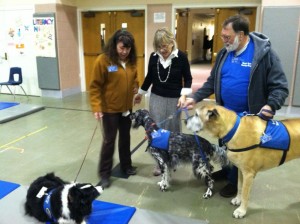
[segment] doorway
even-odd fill
[[[82,22],[83,44],[84,57],[85,77],[86,90],[89,91],[89,85],[91,81],[91,75],[95,59],[103,52],[104,45],[115,31],[122,28],[127,30],[132,33],[135,39],[136,44],[137,56],[137,69],[139,82],[143,84],[144,78],[144,59],[145,55],[144,51],[145,47],[145,14],[143,10],[129,10],[125,11],[109,11],[93,12],[95,11],[82,12]]]
[[[220,9],[216,8],[196,8],[190,9],[186,8],[180,9],[176,9],[175,25],[176,39],[178,43],[178,48],[183,51],[186,52],[191,65],[191,71],[193,78],[193,82],[192,87],[194,91],[201,87],[206,80],[215,61],[217,53],[223,48],[223,42],[221,41],[220,34],[223,21],[230,16],[237,14],[242,14],[248,18],[250,22],[250,32],[255,30],[256,18],[256,10],[255,6],[250,8],[224,8]],[[205,36],[208,36],[208,40],[210,41],[210,46],[205,53],[203,48]]]

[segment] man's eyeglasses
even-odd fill
[[[232,36],[222,35],[220,36],[223,41],[228,41],[232,38],[230,37]]]

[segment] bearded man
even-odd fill
[[[186,99],[183,107],[191,108],[197,103],[215,93],[216,103],[236,112],[240,117],[247,113],[254,114],[259,114],[262,118],[267,120],[272,118],[276,110],[279,110],[284,103],[289,93],[287,80],[278,56],[271,47],[270,39],[262,33],[254,32],[249,33],[249,22],[247,18],[241,15],[236,15],[230,17],[224,21],[221,33],[221,38],[225,46],[218,54],[210,75],[204,85],[195,92],[191,97]],[[224,197],[232,197],[236,195],[237,191],[237,168],[233,166],[224,168],[220,171],[213,174],[213,179],[218,179],[222,178],[226,179],[230,182],[220,191],[220,195]]]

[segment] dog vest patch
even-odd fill
[[[285,126],[279,121],[270,120],[267,122],[267,126],[265,132],[261,138],[261,147],[276,149],[283,150],[287,150],[289,149],[290,141],[290,137],[288,132]]]
[[[151,143],[151,147],[158,148],[164,150],[168,150],[169,146],[169,143],[170,131],[164,129],[160,129],[156,131],[151,133],[152,139]]]

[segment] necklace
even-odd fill
[[[168,73],[166,79],[164,80],[161,79],[159,72],[159,59],[158,57],[157,64],[157,69],[158,77],[161,83],[162,81],[164,83],[168,80],[170,73],[172,63],[172,59],[169,66],[169,68]]]

